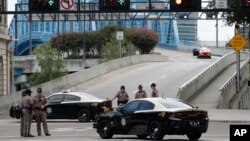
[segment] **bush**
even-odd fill
[[[130,29],[126,30],[126,36],[127,40],[132,42],[138,49],[141,54],[147,54],[151,52],[151,50],[153,50],[155,46],[158,42],[159,41],[159,37],[156,32],[153,31],[153,30],[141,28],[137,28],[139,29]]]

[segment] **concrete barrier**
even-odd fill
[[[233,52],[228,54],[227,54],[220,59],[209,66],[204,70],[197,75],[192,79],[186,83],[182,85],[179,89],[177,96],[177,98],[184,100],[187,100],[193,97],[194,95],[198,94],[199,90],[200,90],[203,88],[222,71],[231,64],[236,62],[236,56],[235,52]],[[245,60],[248,58],[248,54],[246,53],[241,53],[241,60]]]
[[[169,60],[170,59],[166,56],[151,54],[149,55],[138,55],[126,57],[106,62],[92,67],[88,69],[82,70],[78,72],[71,74],[65,76],[45,83],[36,86],[31,88],[33,92],[39,87],[41,87],[45,89],[43,91],[45,95],[47,95],[75,86],[102,75],[115,70],[118,69],[128,66],[141,63],[152,62],[164,62]],[[16,92],[11,95],[5,96],[0,99],[0,111],[8,110],[12,104],[17,102],[20,100],[21,96],[21,92]]]
[[[246,60],[244,63],[241,67],[240,72],[241,79],[240,80],[240,90],[237,94],[236,91],[236,73],[233,74],[230,78],[220,89],[221,93],[220,98],[217,108],[224,109],[242,109],[242,108],[246,109],[250,108],[249,105],[249,100],[250,102],[249,95],[249,90],[247,84],[247,82],[249,78],[249,63],[250,59]]]

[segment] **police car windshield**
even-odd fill
[[[173,99],[165,99],[158,101],[165,107],[169,109],[174,108],[194,108],[192,106],[180,101]]]
[[[92,95],[84,93],[80,93],[80,95],[82,95],[89,99],[90,100],[100,100],[100,99]]]

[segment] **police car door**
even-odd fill
[[[136,130],[137,122],[139,122],[135,118],[134,112],[137,111],[141,102],[139,101],[132,101],[125,105],[124,106],[122,109],[123,116],[121,120],[121,123],[124,131],[128,134],[135,134]]]
[[[49,104],[46,109],[47,117],[50,118],[60,118],[61,108],[61,106],[60,106],[63,99],[63,95],[59,94],[57,94],[55,95],[50,96],[46,99],[49,101]]]

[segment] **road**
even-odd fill
[[[132,100],[139,84],[143,86],[149,96],[151,96],[151,92],[150,83],[155,82],[156,84],[161,96],[166,97],[175,98],[177,94],[179,87],[200,72],[206,67],[210,64],[216,61],[220,57],[212,57],[212,59],[199,59],[191,54],[193,53],[187,53],[179,52],[157,48],[156,51],[161,53],[170,57],[170,61],[162,63],[147,63],[126,67],[112,72],[87,82],[74,87],[68,89],[87,92],[101,98],[112,98],[119,89],[121,85],[125,85],[128,93]]]
[[[49,129],[52,136],[48,137],[43,135],[38,137],[36,133],[36,125],[34,122],[32,125],[31,133],[37,137],[29,138],[20,137],[19,130],[20,121],[16,119],[0,119],[0,141],[21,141],[23,140],[42,141],[48,140],[53,141],[80,141],[78,140],[85,141],[99,141],[97,140],[103,141],[96,132],[96,130],[92,128],[92,123],[80,123],[75,120],[50,120],[48,123]],[[229,141],[229,126],[232,124],[250,124],[246,122],[242,123],[230,122],[210,122],[209,127],[207,133],[203,134],[199,141]],[[109,140],[116,141],[134,141],[139,140],[133,135],[115,135]],[[177,135],[166,135],[164,139],[166,141],[188,141],[187,136]]]

